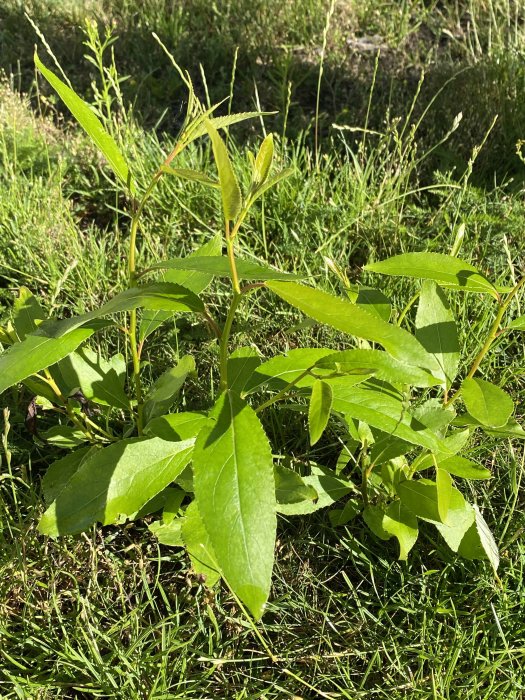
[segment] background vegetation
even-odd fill
[[[151,34],[155,32],[193,76],[204,100],[228,99],[223,108],[279,110],[259,123],[230,129],[240,178],[248,179],[247,146],[273,130],[282,164],[294,167],[294,175],[268,195],[244,235],[245,254],[265,258],[286,270],[312,273],[329,289],[338,287],[322,260],[329,255],[357,281],[364,262],[415,249],[449,252],[461,225],[466,229],[462,255],[496,278],[515,277],[523,266],[523,173],[520,139],[525,139],[525,3],[520,0],[437,1],[271,0],[172,1],[96,0],[3,0],[0,10],[0,298],[2,316],[7,316],[15,289],[22,284],[39,293],[50,314],[65,315],[92,307],[124,283],[116,270],[127,246],[127,231],[118,226],[124,204],[101,160],[41,80],[35,83],[33,45],[44,55],[43,36],[72,82],[95,106],[144,175],[152,170],[171,142],[184,113],[180,79]],[[471,492],[495,533],[503,556],[498,582],[485,563],[459,561],[430,532],[407,565],[396,561],[395,545],[377,540],[358,522],[334,530],[325,511],[305,524],[282,522],[272,604],[260,628],[282,663],[272,664],[226,591],[209,592],[194,579],[179,551],[158,546],[144,526],[100,529],[80,537],[51,542],[36,534],[35,523],[43,509],[39,481],[50,458],[24,428],[27,396],[14,391],[2,397],[5,406],[0,481],[0,693],[3,698],[374,698],[523,698],[525,635],[523,448],[519,442],[496,446],[486,440],[473,448],[475,458],[493,470],[494,478]],[[194,183],[163,181],[149,209],[142,244],[149,258],[188,253],[218,229],[214,195]],[[292,312],[263,298],[257,312],[260,323],[252,340],[269,355],[308,337],[311,343],[335,342],[328,330],[304,325]],[[160,336],[153,351],[169,361],[198,347],[208,360],[184,396],[189,409],[217,378],[214,345],[200,328],[185,323]],[[518,336],[492,358],[486,377],[503,385],[523,405],[524,346]],[[462,340],[468,349],[492,321],[480,300],[468,296],[456,310],[468,330]],[[269,430],[280,430],[294,454],[307,456],[308,446],[295,425],[282,425],[277,411]],[[201,168],[211,160],[207,145],[187,150],[187,165]],[[317,447],[319,458],[332,460],[339,446],[328,438]],[[407,283],[389,282],[387,292],[395,298],[408,291]]]

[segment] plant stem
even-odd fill
[[[525,284],[525,275],[515,286],[504,301],[499,303],[498,311],[492,324],[486,340],[481,349],[475,358],[466,378],[471,379],[478,369],[481,363],[487,354],[498,335],[500,325],[504,315],[512,301],[518,292]],[[453,403],[461,394],[461,387],[443,404],[445,408]]]
[[[142,343],[140,349],[137,337],[137,310],[130,311],[129,336],[133,367],[133,379],[137,409],[136,419],[138,435],[141,436],[143,432],[143,398],[140,374],[140,356],[142,348]],[[130,234],[130,242],[128,264],[128,277],[129,289],[136,284],[137,277],[136,272],[136,253],[139,222],[146,203],[154,188],[162,176],[163,172],[161,167],[156,172],[147,188],[134,213],[132,219]],[[162,165],[169,165],[182,149],[181,144],[177,143]]]
[[[290,389],[292,388],[311,371],[312,367],[305,370],[292,381],[287,384],[284,388],[271,398],[256,408],[254,412],[258,413],[275,403],[286,397]]]
[[[230,221],[226,219],[225,226],[225,235],[228,259],[231,273],[233,292],[232,298],[224,327],[220,336],[220,390],[225,391],[228,387],[227,369],[228,353],[228,345],[235,313],[240,301],[242,297],[236,265],[234,250],[234,238],[239,227],[239,221],[234,227],[233,232],[230,232]]]
[[[136,419],[138,435],[141,436],[143,432],[143,400],[140,373],[140,358],[137,339],[137,312],[134,308],[130,313],[129,334],[130,346],[133,365],[133,379],[137,409]],[[133,217],[132,222],[130,236],[130,245],[128,265],[129,284],[129,288],[133,287],[135,283],[136,259],[136,240],[139,220],[145,201],[146,194],[142,201],[139,205]]]
[[[234,317],[237,308],[242,297],[243,296],[239,293],[234,292],[226,320],[220,338],[220,388],[221,392],[227,390],[228,386],[227,368],[228,356],[228,344]]]
[[[69,405],[66,397],[64,397],[60,389],[56,383],[48,369],[44,369],[44,376],[38,375],[40,379],[41,379],[47,383],[55,394],[59,403],[64,407],[64,410],[69,418],[77,428],[84,432],[91,442],[96,442],[96,440],[88,426],[82,423],[74,413]]]

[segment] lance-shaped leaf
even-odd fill
[[[188,136],[185,135],[184,140],[186,145],[192,141],[206,134],[207,130],[207,123],[210,123],[216,130],[225,129],[232,125],[249,119],[258,118],[262,116],[272,115],[276,112],[262,112],[258,111],[248,112],[244,112],[221,116],[222,117],[205,118],[210,114],[219,106],[219,103],[198,118],[189,131]]]
[[[284,170],[269,178],[264,182],[260,185],[257,188],[250,196],[250,203],[254,203],[258,199],[267,191],[272,188],[279,183],[279,182],[292,175],[294,171],[291,167]]]
[[[231,390],[220,395],[215,405],[212,416],[197,438],[193,457],[194,487],[198,508],[222,573],[228,584],[256,618],[261,616],[269,594],[273,563],[276,526],[275,484],[271,449],[261,424],[253,409]]]
[[[126,374],[126,364],[123,355],[115,355],[108,361],[89,348],[83,348],[82,350],[72,353],[67,357],[61,360],[53,371],[53,375],[66,396],[72,394],[79,388],[85,398],[100,404],[120,408],[125,410],[129,409],[129,399],[124,389]]]
[[[383,523],[385,512],[380,506],[371,505],[366,507],[363,511],[363,519],[369,528],[376,536],[385,541],[389,539],[394,535],[383,528]]]
[[[112,136],[108,133],[90,106],[85,102],[69,87],[50,70],[45,67],[35,52],[34,60],[35,65],[49,83],[58,94],[79,124],[86,132],[100,150],[119,179],[129,188],[131,192],[135,192],[135,186],[125,159]]]
[[[159,438],[134,438],[120,441],[97,451],[87,457],[59,493],[40,521],[39,530],[44,534],[55,536],[62,534],[74,534],[82,531],[97,521],[107,524],[114,523],[139,511],[144,505],[173,481],[183,470],[190,461],[194,440],[176,442],[165,441]]]
[[[426,479],[420,479],[418,480],[406,480],[399,483],[397,487],[398,494],[403,505],[419,518],[435,523],[441,522],[438,503],[438,496],[436,483]]]
[[[250,347],[240,347],[232,352],[227,362],[227,369],[228,387],[232,390],[241,394],[254,372],[261,365],[261,359],[257,349]]]
[[[456,257],[437,253],[407,253],[392,257],[382,261],[366,265],[365,269],[387,275],[427,279],[432,280],[453,289],[482,293],[487,293],[498,299],[498,292],[492,283],[472,265]]]
[[[52,335],[48,335],[44,324],[33,334],[27,336],[25,340],[10,347],[0,356],[0,394],[8,388],[49,367],[68,355],[72,352],[96,331],[101,327],[96,323],[88,326],[84,326],[57,338]]]
[[[339,411],[348,418],[355,418],[369,425],[412,444],[421,445],[433,452],[447,454],[448,450],[446,443],[430,429],[412,415],[405,407],[402,401],[393,393],[389,393],[380,386],[356,386],[346,381],[346,377],[329,380],[333,393],[333,410]]]
[[[484,380],[477,378],[466,378],[462,384],[462,396],[468,411],[475,420],[479,421],[482,425],[496,428],[504,426],[508,421],[514,409],[514,405],[510,396],[497,386]]]
[[[418,367],[397,361],[389,354],[381,350],[354,349],[337,352],[326,356],[318,361],[315,366],[334,370],[343,373],[352,373],[368,371],[376,378],[394,384],[405,384],[420,387],[429,387],[438,384],[439,380],[430,373]]]
[[[308,420],[310,439],[310,444],[313,445],[317,443],[321,437],[327,425],[330,415],[333,399],[331,386],[328,383],[321,380],[317,380],[313,383],[309,406]]]
[[[216,557],[210,537],[205,527],[196,502],[195,500],[189,504],[182,522],[181,532],[183,541],[191,560],[193,569],[195,573],[200,574],[206,577],[205,583],[208,587],[212,587],[217,583],[220,578]]]
[[[376,315],[370,313],[361,307],[317,289],[291,282],[270,281],[265,284],[279,296],[289,303],[317,321],[354,336],[379,343],[397,360],[431,370],[438,368],[435,358],[426,351],[416,338],[402,328],[384,321]]]
[[[478,463],[463,457],[455,455],[444,459],[430,455],[426,455],[422,458],[417,460],[417,471],[421,471],[430,468],[434,466],[434,459],[436,459],[439,468],[444,470],[455,476],[475,480],[482,480],[491,478],[491,472]]]
[[[45,502],[49,505],[53,502],[72,476],[78,469],[87,456],[99,448],[88,446],[76,450],[68,454],[64,457],[52,463],[47,470],[42,480],[42,486]]]
[[[217,181],[211,178],[204,173],[190,169],[184,168],[175,168],[164,165],[160,167],[162,172],[184,179],[197,182],[220,190],[220,183]]]
[[[184,440],[196,437],[206,422],[207,418],[206,413],[190,412],[180,412],[176,413],[168,414],[150,420],[144,430],[146,435],[159,437],[165,440],[177,441]]]
[[[416,337],[426,350],[433,355],[440,367],[440,375],[444,386],[448,390],[451,386],[457,373],[460,357],[460,348],[455,320],[444,292],[433,281],[425,280],[422,286],[416,320]]]
[[[275,465],[274,472],[276,491],[276,498],[278,505],[278,510],[280,504],[289,504],[300,503],[304,501],[314,501],[319,497],[314,488],[306,483],[302,477],[295,471],[281,465]]]
[[[19,291],[19,295],[14,304],[14,308],[13,325],[19,340],[23,340],[27,335],[33,333],[38,327],[39,323],[47,318],[47,316],[35,296],[25,287],[21,287]]]
[[[240,212],[242,205],[242,194],[232,167],[225,143],[210,120],[205,120],[205,126],[211,140],[214,156],[218,171],[222,197],[224,217],[226,221],[234,221]]]
[[[265,182],[268,176],[271,166],[274,152],[273,135],[269,134],[264,140],[259,150],[254,164],[252,178],[252,187],[255,189]]]
[[[472,507],[474,518],[474,522],[464,536],[457,551],[462,556],[469,559],[488,559],[495,573],[499,565],[499,554],[497,545],[491,532],[478,507],[475,503]]]
[[[447,517],[453,490],[452,480],[450,474],[444,469],[437,468],[436,473],[436,482],[438,505],[438,509],[441,522],[448,523]]]
[[[455,487],[451,492],[450,497],[446,523],[434,523],[437,529],[443,537],[452,551],[457,552],[463,539],[473,524],[475,517],[473,507],[465,500],[463,496]]]
[[[101,307],[90,312],[61,321],[47,322],[41,326],[35,334],[45,333],[50,336],[58,338],[75,329],[86,324],[95,319],[115,313],[134,310],[140,307],[154,310],[183,311],[188,312],[192,311],[201,313],[205,310],[203,303],[198,296],[186,288],[177,284],[167,283],[153,283],[144,286],[127,289],[111,299]]]
[[[308,374],[299,379],[307,370],[313,369],[321,358],[332,354],[332,350],[320,348],[299,348],[290,351],[285,355],[279,355],[263,363],[255,370],[245,386],[244,393],[251,393],[268,384],[270,388],[281,389],[293,381],[297,387],[311,386],[316,379]],[[332,373],[331,369],[319,370],[319,375]]]
[[[511,321],[507,327],[509,329],[524,331],[525,331],[525,315],[523,315]]]
[[[173,269],[167,271],[163,276],[165,282],[179,285],[198,295],[207,288],[213,279],[213,274],[208,272],[187,269],[181,270]],[[158,310],[150,310],[146,309],[143,313],[138,334],[141,342],[157,329],[160,325],[173,316],[173,312]],[[220,256],[222,248],[222,236],[216,235],[212,239],[190,254],[189,258],[200,256]]]
[[[231,270],[227,256],[218,256],[210,257],[202,256],[194,257],[190,256],[185,258],[177,258],[159,262],[154,264],[150,269],[186,270],[204,273],[219,277],[231,277]],[[236,266],[239,279],[251,280],[255,281],[262,280],[292,280],[300,278],[296,275],[287,273],[247,260],[236,258]]]
[[[328,507],[351,492],[357,492],[358,490],[352,482],[338,476],[331,470],[320,465],[313,465],[311,469],[311,475],[302,477],[302,481],[309,487],[313,488],[318,496],[314,499],[309,499],[295,502],[283,503],[279,503],[278,508],[278,512],[287,515],[304,515],[313,513],[320,509]]]
[[[192,356],[188,355],[182,357],[177,365],[169,369],[160,376],[148,393],[146,397],[143,409],[144,421],[146,425],[153,419],[162,416],[173,404],[177,395],[182,387],[187,377],[195,372],[195,361]]]

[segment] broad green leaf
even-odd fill
[[[358,501],[350,498],[342,509],[331,509],[329,512],[329,516],[330,522],[333,527],[344,526],[362,512],[362,504]]]
[[[498,294],[493,284],[472,265],[456,257],[437,253],[407,253],[392,257],[382,261],[366,265],[365,269],[375,272],[388,275],[427,279],[432,280],[450,288],[459,290],[490,294],[497,299]]]
[[[305,483],[304,479],[294,470],[275,464],[274,471],[277,507],[278,513],[281,504],[287,504],[300,503],[304,501],[315,501],[318,497],[317,493],[313,487]]]
[[[462,556],[469,559],[488,559],[494,571],[497,571],[499,564],[499,554],[497,545],[491,532],[478,507],[475,503],[472,507],[474,514],[474,522],[466,533],[461,542],[458,549],[458,553]]]
[[[242,194],[232,167],[225,143],[210,120],[205,120],[205,126],[211,141],[215,160],[219,176],[222,198],[224,217],[226,221],[235,221],[241,210],[242,204]]]
[[[420,445],[436,453],[447,453],[446,443],[430,429],[411,415],[402,402],[391,393],[386,392],[372,386],[356,386],[346,383],[346,377],[330,380],[333,393],[333,410],[341,412],[347,418],[355,418],[369,425],[412,444]]]
[[[143,409],[144,422],[146,427],[150,420],[162,416],[173,404],[188,375],[195,373],[195,361],[193,356],[185,355],[180,360],[176,366],[171,368],[162,374],[156,381],[146,396]]]
[[[69,480],[40,520],[39,529],[41,533],[53,536],[61,534],[74,534],[82,531],[97,521],[107,524],[114,523],[136,512],[177,477],[190,461],[194,442],[190,440],[178,442],[165,441],[159,438],[132,438],[115,443],[88,456]]]
[[[395,457],[386,462],[381,465],[380,475],[382,483],[387,489],[390,495],[394,496],[397,495],[397,487],[401,481],[406,480],[409,473],[408,464],[401,454],[399,457]],[[372,476],[377,476],[377,471],[372,472]]]
[[[160,521],[155,521],[149,524],[148,528],[161,544],[168,546],[180,547],[184,547],[185,544],[182,535],[182,525],[185,519],[182,516],[181,518],[177,518],[167,523]]]
[[[436,483],[438,506],[438,510],[441,522],[447,524],[448,522],[447,516],[452,495],[453,489],[452,480],[450,474],[445,470],[437,467],[436,474]]]
[[[150,269],[161,269],[194,271],[220,277],[231,277],[231,269],[227,256],[218,256],[213,257],[199,256],[172,259],[155,263]],[[287,273],[247,260],[236,258],[236,266],[239,279],[251,280],[255,281],[260,280],[289,280],[298,279],[297,275]]]
[[[394,534],[387,531],[383,528],[383,523],[385,512],[380,506],[367,506],[363,511],[363,519],[369,528],[376,536],[385,541],[390,539]]]
[[[159,437],[164,440],[175,441],[185,440],[196,437],[199,432],[207,421],[207,417],[205,413],[193,412],[179,412],[158,417],[153,419],[145,426],[144,431],[146,435]]]
[[[191,270],[168,270],[163,276],[165,282],[173,284],[178,284],[198,295],[206,289],[213,280],[213,274],[206,272],[202,272]],[[145,309],[143,313],[140,325],[139,336],[141,342],[157,329],[160,325],[173,316],[173,312],[158,310],[149,310]],[[216,235],[212,239],[190,254],[189,258],[200,256],[220,256],[222,248],[222,236]]]
[[[85,398],[99,404],[120,408],[125,410],[129,409],[129,399],[124,389],[126,374],[126,365],[123,355],[115,355],[110,360],[106,360],[89,348],[83,348],[61,360],[56,367],[60,376],[59,384],[63,384],[66,395],[71,395],[75,390],[80,389]]]
[[[74,449],[87,442],[88,438],[85,432],[77,428],[67,425],[56,425],[43,432],[38,433],[40,438],[50,445],[63,449]]]
[[[175,486],[170,486],[165,488],[157,494],[145,504],[136,512],[127,517],[131,520],[136,520],[141,519],[157,512],[163,509],[162,520],[162,524],[168,524],[177,516],[180,506],[186,494],[184,490]]]
[[[47,317],[38,300],[26,287],[21,287],[19,291],[19,295],[14,304],[14,308],[13,325],[19,340],[23,340],[27,335],[32,333],[38,328],[39,322],[45,320]]]
[[[312,513],[320,509],[327,507],[352,492],[357,492],[358,490],[352,482],[346,479],[339,477],[331,470],[325,467],[318,465],[313,465],[311,469],[311,475],[302,477],[303,482],[314,489],[317,494],[317,499],[313,501],[309,500],[295,503],[280,503],[278,507],[279,512],[286,515],[303,515]]]
[[[185,518],[182,523],[182,537],[190,558],[195,573],[200,574],[206,577],[206,586],[212,587],[217,583],[220,578],[220,572],[212,541],[206,529],[196,501],[192,501],[186,510]]]
[[[375,440],[369,452],[370,463],[374,465],[378,465],[401,456],[414,449],[413,444],[398,438],[388,433],[374,429],[373,433]]]
[[[377,289],[371,287],[361,286],[358,289],[355,299],[351,300],[357,305],[360,306],[379,317],[386,322],[390,321],[391,313],[391,303],[384,293]]]
[[[355,465],[355,459],[354,455],[360,444],[358,440],[351,434],[346,439],[343,447],[340,452],[336,463],[335,470],[336,475],[339,475],[349,465]],[[352,431],[355,427],[353,421],[351,421]]]
[[[405,384],[420,387],[428,387],[437,385],[440,381],[431,374],[420,368],[400,362],[384,351],[363,349],[353,349],[333,353],[322,358],[317,362],[317,366],[343,373],[348,373],[369,371],[375,378],[394,384]]]
[[[507,328],[510,329],[516,330],[525,331],[525,315],[524,315],[515,319],[508,324]]]
[[[470,428],[481,428],[489,435],[501,438],[505,437],[512,438],[518,438],[525,439],[525,431],[521,425],[513,418],[510,418],[505,425],[498,428],[487,427],[479,422],[468,413],[465,413],[458,416],[454,419],[453,424],[460,426],[467,426]]]
[[[167,487],[164,491],[165,497],[165,501],[163,509],[162,519],[163,523],[167,524],[173,521],[177,516],[186,495],[185,491],[177,487]]]
[[[452,422],[456,415],[453,407],[451,406],[445,408],[442,402],[437,398],[431,398],[418,405],[413,411],[414,416],[428,427],[434,430],[439,434],[444,434],[448,425]]]
[[[215,553],[217,562],[227,583],[257,619],[262,615],[269,593],[273,564],[276,527],[276,508],[274,475],[271,449],[259,419],[251,407],[232,391],[226,391],[218,398],[211,418],[198,435],[193,456],[194,486],[198,508]]]
[[[436,483],[425,479],[417,480],[406,480],[399,483],[397,490],[402,503],[406,507],[415,515],[422,519],[436,523],[441,522],[438,504],[438,496]]]
[[[445,459],[436,458],[439,468],[446,471],[455,476],[475,480],[489,479],[492,475],[490,471],[478,463],[463,457],[455,455]],[[434,463],[432,455],[425,455],[423,459],[417,461],[417,471],[421,471],[433,467]]]
[[[332,350],[320,348],[301,348],[288,351],[286,355],[279,355],[261,364],[254,372],[245,386],[244,393],[251,393],[268,384],[270,388],[281,389],[288,384],[295,381],[308,369],[313,369],[321,358],[331,354]],[[313,376],[307,375],[295,384],[298,388],[311,386],[315,380]],[[332,370],[324,370],[324,374],[330,374]],[[322,375],[323,369],[317,374]]]
[[[317,289],[291,282],[270,281],[265,284],[283,299],[317,321],[354,336],[379,343],[396,359],[402,362],[432,370],[438,367],[434,357],[428,354],[416,338],[400,327],[387,323],[377,316],[370,313],[361,307]]]
[[[135,187],[131,174],[125,159],[112,136],[108,133],[90,106],[85,102],[69,87],[50,70],[45,67],[35,52],[34,59],[35,65],[49,83],[58,94],[79,124],[86,132],[100,150],[119,179],[134,193]]]
[[[227,371],[228,385],[229,389],[241,394],[254,372],[261,365],[261,360],[258,352],[255,348],[249,347],[239,347],[229,357],[227,363]]]
[[[45,500],[48,505],[52,503],[71,477],[79,468],[83,461],[90,452],[99,449],[95,447],[88,446],[79,449],[52,463],[47,470],[42,480],[42,488]]]
[[[460,355],[460,348],[456,324],[447,299],[442,289],[433,281],[425,280],[422,285],[418,309],[416,317],[416,337],[428,353],[433,354],[441,370],[439,374],[446,389],[450,389],[458,370]]]
[[[510,396],[497,386],[484,380],[477,378],[466,378],[462,384],[462,397],[468,411],[474,419],[478,421],[485,426],[496,428],[506,425],[514,409],[514,405]]]
[[[47,323],[44,323],[35,333],[27,336],[25,340],[12,346],[0,355],[0,394],[8,388],[54,364],[72,352],[98,329],[98,325],[84,326],[57,338],[47,334]],[[55,327],[51,321],[51,328]]]
[[[220,183],[217,181],[211,178],[204,173],[190,169],[182,168],[175,168],[164,165],[160,167],[162,172],[184,179],[197,182],[211,187],[220,189]]]
[[[313,383],[309,406],[308,420],[310,440],[310,444],[313,445],[317,443],[321,437],[327,425],[330,415],[332,403],[332,390],[329,384],[321,380],[317,380]]]
[[[45,322],[35,334],[45,333],[49,336],[58,338],[88,323],[94,319],[120,312],[133,310],[141,307],[153,310],[179,311],[203,313],[204,309],[203,303],[196,294],[178,284],[166,283],[154,283],[143,286],[127,289],[111,299],[101,307],[85,314],[60,321]]]
[[[381,524],[384,531],[389,534],[396,537],[399,543],[400,549],[399,560],[406,561],[408,557],[408,554],[415,544],[418,536],[418,525],[416,516],[410,511],[397,499],[389,505],[385,513]]]
[[[269,134],[262,143],[255,160],[252,177],[252,187],[257,188],[266,181],[272,164],[274,152],[273,135]]]
[[[434,523],[437,529],[443,537],[452,551],[457,552],[461,542],[474,521],[474,511],[472,507],[456,488],[452,489],[446,523]]]

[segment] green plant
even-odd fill
[[[0,341],[9,347],[0,357],[0,393],[21,382],[32,393],[27,422],[39,441],[71,451],[51,465],[42,482],[48,507],[39,524],[40,532],[53,536],[78,533],[94,523],[119,523],[162,511],[162,517],[148,526],[162,544],[186,547],[196,572],[211,585],[221,577],[256,619],[262,615],[270,591],[277,514],[305,515],[342,500],[342,507],[329,510],[333,526],[344,525],[361,512],[368,527],[381,539],[397,538],[401,559],[406,559],[418,536],[419,520],[434,524],[452,550],[468,558],[488,558],[495,570],[498,565],[498,549],[478,508],[466,501],[451,478],[488,479],[491,472],[461,454],[477,429],[497,437],[525,437],[525,432],[513,418],[513,400],[500,388],[477,376],[482,360],[506,331],[525,330],[525,316],[502,324],[525,279],[508,289],[494,284],[470,264],[452,255],[409,253],[367,266],[370,271],[425,280],[393,323],[391,303],[378,289],[352,285],[335,262],[328,262],[343,285],[344,296],[336,296],[299,282],[294,276],[238,257],[235,248],[241,227],[255,201],[290,172],[270,176],[274,151],[272,135],[267,137],[252,160],[252,180],[243,197],[225,144],[218,130],[259,113],[214,117],[196,98],[189,75],[179,72],[188,89],[188,113],[174,148],[143,189],[134,180],[132,170],[114,140],[88,105],[35,57],[36,65],[101,151],[130,198],[128,288],[94,311],[60,321],[48,318],[35,297],[24,287],[15,303],[13,321],[0,331]],[[141,216],[158,181],[169,176],[192,180],[220,191],[225,231],[188,257],[159,262],[146,269],[137,268],[137,245]],[[195,358],[186,355],[146,391],[142,375],[146,339],[169,318],[178,313],[198,313],[218,340],[219,392],[202,411],[169,411],[178,402],[183,383],[195,372]],[[318,322],[326,324],[354,340],[351,349],[301,347],[263,362],[253,347],[230,348],[235,313],[254,295],[268,290]],[[260,418],[269,409],[304,414],[312,446],[330,429],[344,445],[333,469],[312,460],[306,466],[269,439]],[[461,362],[460,341],[447,292],[484,294],[496,302],[495,320],[459,385],[456,379]],[[219,177],[176,167],[176,158],[193,140],[209,136]],[[224,322],[214,319],[202,298],[213,277],[230,279],[231,295]],[[103,357],[86,342],[97,332],[108,328],[122,332],[129,352],[129,364],[124,356]],[[39,413],[56,413],[62,422],[42,432]],[[142,282],[150,275],[161,275],[154,282]],[[125,312],[126,322],[110,320]]]

